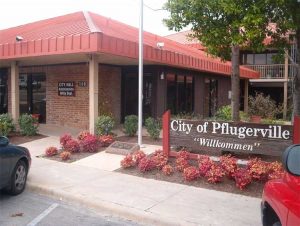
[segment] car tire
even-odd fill
[[[28,168],[25,162],[21,160],[19,161],[18,161],[13,171],[11,178],[10,186],[8,190],[8,193],[12,195],[17,195],[23,192],[26,186],[27,176],[28,172]]]

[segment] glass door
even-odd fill
[[[7,69],[0,69],[0,114],[7,113],[8,111],[8,99],[7,92],[8,94],[7,87]]]
[[[19,80],[20,94],[20,114],[24,113],[35,114],[39,117],[39,122],[44,123],[46,122],[46,76],[43,74],[20,74]]]
[[[131,115],[138,115],[138,75],[134,73],[129,73],[125,75],[124,84],[124,116]],[[143,118],[144,120],[148,117],[152,116],[152,107],[153,101],[152,103],[153,93],[153,75],[149,73],[145,73],[143,79]]]

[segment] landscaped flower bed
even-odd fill
[[[52,147],[48,147],[45,151],[45,155],[44,157],[60,161],[72,162],[88,156],[94,153],[104,150],[104,148],[108,146],[115,141],[112,135],[98,136],[91,134],[87,131],[83,131],[78,134],[77,138],[73,138],[70,134],[63,134],[60,138],[60,142],[61,148],[59,149]]]
[[[160,149],[153,154],[146,156],[141,150],[132,154],[127,155],[121,162],[122,169],[118,170],[121,172],[133,175],[179,183],[219,190],[259,197],[261,193],[264,183],[271,179],[282,178],[284,170],[281,163],[277,162],[265,162],[258,158],[250,158],[246,165],[239,165],[237,159],[230,155],[224,155],[220,157],[219,161],[213,161],[208,155],[199,155],[197,160],[189,159],[189,152],[185,150],[179,152],[177,158],[167,158]],[[137,158],[137,156],[142,156],[142,158]]]

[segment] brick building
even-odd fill
[[[95,120],[99,114],[113,114],[117,122],[121,122],[125,115],[137,114],[138,92],[138,29],[102,16],[89,12],[77,12],[75,13],[36,22],[0,31],[0,113],[10,112],[16,121],[21,113],[30,113],[39,115],[41,123],[57,124],[94,131]],[[230,85],[231,63],[207,56],[205,52],[184,44],[146,32],[144,32],[144,89],[143,112],[145,116],[160,117],[166,109],[171,109],[174,114],[182,112],[192,112],[207,117],[214,114],[217,108],[230,103]],[[248,87],[248,79],[258,78],[258,73],[247,68],[241,67],[241,84],[242,90],[241,99],[249,94],[242,87]],[[157,46],[158,41],[164,43],[163,49]]]

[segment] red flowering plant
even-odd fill
[[[200,170],[196,167],[194,166],[190,166],[186,168],[185,168],[183,172],[183,176],[186,181],[191,181],[195,180],[200,176],[199,171]]]
[[[199,168],[199,170],[200,176],[204,177],[211,168],[214,163],[208,156],[204,157],[202,155],[202,158],[198,158]]]
[[[247,164],[247,169],[249,170],[250,174],[251,175],[253,179],[260,181],[266,181],[268,177],[268,173],[269,169],[268,164],[270,163],[265,162],[258,158],[252,158],[254,159],[250,159]]]
[[[87,135],[84,139],[80,141],[80,147],[83,152],[95,152],[97,151],[99,147],[99,143],[97,137],[95,135],[89,134],[91,135]]]
[[[208,182],[211,183],[217,183],[222,181],[222,176],[223,178],[224,174],[222,167],[214,163],[215,164],[212,164],[210,168],[205,175],[205,178],[206,176]]]
[[[60,155],[61,159],[64,161],[69,160],[71,156],[71,153],[67,151],[63,151]]]
[[[83,140],[89,135],[90,135],[92,134],[88,131],[83,131],[79,133],[77,137],[78,140],[81,141],[79,140]]]
[[[139,164],[140,160],[144,158],[145,156],[146,158],[146,154],[141,150],[137,150],[139,151],[135,151],[132,155],[133,156],[133,160],[134,160],[136,164]]]
[[[189,158],[190,152],[188,150],[184,149],[180,150],[182,151],[179,151],[176,157],[177,158],[182,158],[186,160],[190,159]]]
[[[129,168],[135,166],[135,161],[133,160],[133,156],[130,154],[128,154],[128,156],[127,154],[123,160],[121,160],[121,164],[122,168]]]
[[[153,170],[156,166],[155,162],[150,158],[145,157],[139,161],[138,167],[140,171],[144,173],[144,172]]]
[[[99,136],[99,141],[102,147],[107,147],[114,142],[114,139],[112,135],[103,135]]]
[[[76,153],[80,151],[80,147],[78,141],[74,139],[69,139],[71,140],[68,140],[64,146],[64,150],[72,153]]]
[[[235,173],[237,169],[237,160],[236,158],[231,156],[232,155],[225,155],[220,157],[220,164],[223,169],[224,169],[225,173],[229,178],[233,178]]]
[[[187,160],[183,158],[177,158],[175,164],[176,162],[176,168],[179,172],[183,172],[185,168],[189,167],[189,164]]]
[[[168,157],[164,154],[162,150],[156,150],[151,157],[152,160],[154,161],[157,168],[157,169],[161,170],[163,167],[164,166],[168,163]]]
[[[66,134],[61,135],[60,138],[60,143],[63,148],[65,148],[65,146],[67,142],[68,141],[72,139],[72,136],[71,135],[66,133]]]
[[[58,149],[55,147],[48,147],[45,151],[45,155],[48,157],[50,157],[58,154]]]
[[[246,168],[238,168],[234,174],[234,176],[236,187],[237,187],[241,190],[244,190],[252,181],[252,177],[248,169]]]
[[[277,179],[278,179],[282,178],[284,174],[284,170],[282,164],[279,162],[276,161],[274,162],[269,163],[268,167],[269,169],[268,176],[268,180]]]
[[[169,176],[174,173],[174,170],[172,166],[168,164],[166,165],[164,165],[162,169],[163,174],[167,176]]]

